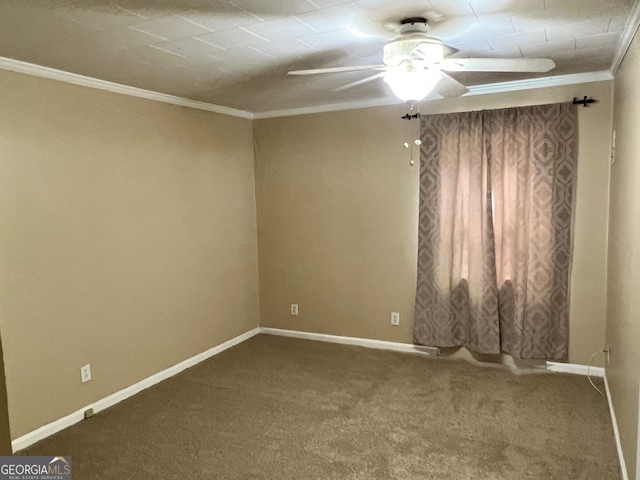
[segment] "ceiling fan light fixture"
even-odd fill
[[[384,44],[382,51],[384,65],[375,65],[353,66],[290,71],[291,75],[309,75],[369,70],[380,72],[373,75],[347,84],[332,90],[340,91],[382,78],[388,84],[395,96],[406,102],[418,102],[425,98],[431,91],[435,91],[443,98],[460,97],[469,91],[463,84],[445,72],[520,72],[543,73],[550,71],[556,65],[551,59],[539,58],[452,58],[459,50],[443,43],[439,38],[428,35],[427,21],[426,17],[409,17],[400,21],[400,36]]]
[[[441,78],[438,72],[423,68],[410,68],[406,69],[396,69],[388,71],[383,78],[383,79],[389,86],[396,97],[406,102],[418,102],[425,98],[435,87]]]

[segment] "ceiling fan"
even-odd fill
[[[427,34],[428,20],[423,17],[409,17],[400,21],[400,36],[383,45],[383,65],[372,65],[289,71],[289,75],[309,75],[370,70],[379,72],[371,76],[334,89],[340,91],[381,78],[388,84],[396,96],[405,102],[419,102],[433,90],[444,97],[457,97],[469,92],[466,87],[445,72],[547,72],[554,68],[555,64],[551,59],[537,58],[456,58],[451,56],[459,51],[446,45],[439,39]]]

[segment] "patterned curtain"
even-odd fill
[[[519,108],[427,116],[421,120],[421,166],[418,275],[414,329],[414,339],[417,344],[445,347],[463,346],[480,353],[507,353],[517,358],[564,359],[568,357],[568,335],[569,279],[573,196],[577,156],[577,109],[569,103]]]

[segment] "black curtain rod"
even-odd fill
[[[587,108],[589,105],[597,102],[598,100],[585,96],[581,99],[576,98],[578,97],[574,97],[572,103],[574,104],[581,105]],[[420,114],[418,113],[412,115],[407,113],[400,118],[403,119],[410,120],[420,118]]]
[[[585,95],[583,99],[579,99],[575,97],[573,99],[573,104],[576,105],[576,104],[581,105],[585,107],[588,107],[588,105],[596,102],[598,100],[592,99],[594,98],[589,98]]]

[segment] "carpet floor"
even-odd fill
[[[74,480],[112,479],[299,479],[568,480],[620,480],[620,470],[607,403],[589,384],[585,377],[548,373],[517,374],[505,367],[480,365],[461,360],[436,358],[274,336],[259,335],[22,451],[21,455],[71,455]]]

